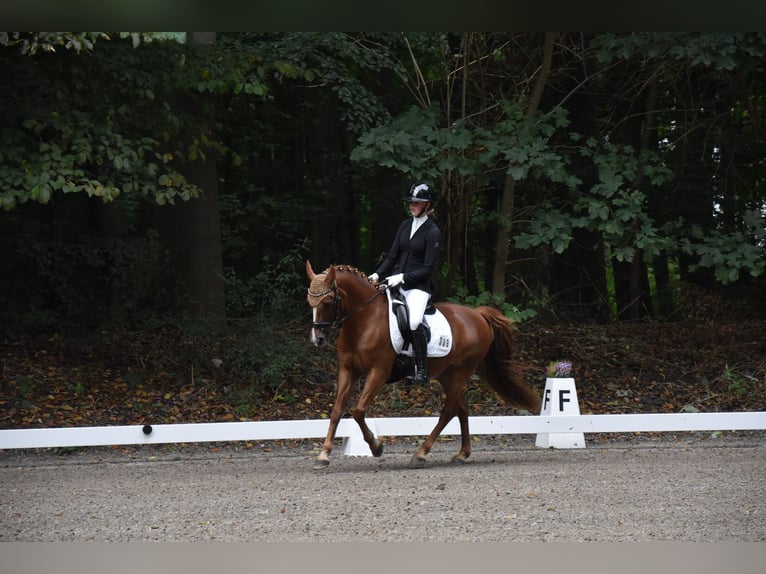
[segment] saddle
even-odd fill
[[[411,342],[411,334],[409,324],[409,310],[405,298],[398,287],[389,290],[391,301],[391,307],[396,319],[397,324],[404,340],[403,350],[409,349]],[[437,311],[429,298],[425,312],[423,324],[426,334],[426,341],[429,342],[431,338],[431,330],[427,320],[427,315],[432,315]]]
[[[414,367],[414,355],[409,327],[409,311],[404,297],[398,288],[387,289],[387,295],[389,306],[389,328],[392,345],[397,354],[388,382],[394,382],[412,374]],[[426,331],[428,357],[444,357],[450,352],[452,344],[452,336],[450,327],[444,315],[429,301],[422,324]]]

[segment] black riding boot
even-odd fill
[[[425,386],[429,383],[429,378],[427,366],[427,345],[425,328],[421,323],[416,330],[411,332],[412,342],[415,357],[416,373],[411,382],[414,384]]]

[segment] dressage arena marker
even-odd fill
[[[21,429],[0,430],[0,449],[41,448],[211,442],[325,438],[329,423],[328,419],[177,424]],[[635,432],[766,430],[766,410],[753,412],[625,414],[542,416],[485,416],[469,417],[472,435],[532,434],[547,433],[608,433]],[[368,418],[379,436],[424,436],[429,434],[437,421],[437,417]],[[337,438],[350,437],[359,430],[355,421],[349,418],[340,420]],[[453,418],[441,435],[460,435],[458,421]]]
[[[542,402],[540,415],[559,416],[569,415],[574,416],[580,415],[579,405],[574,378],[567,378],[547,377]],[[585,448],[584,432],[550,433],[544,432],[537,435],[535,446],[539,448]]]

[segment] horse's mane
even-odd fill
[[[374,284],[372,280],[362,271],[355,267],[349,265],[341,264],[331,264],[324,272],[325,275],[332,267],[337,271],[349,273],[357,277],[366,281],[367,283]]]

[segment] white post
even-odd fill
[[[580,415],[579,406],[574,378],[554,378],[548,377],[546,382],[540,415],[557,416],[573,416]],[[570,433],[541,433],[537,435],[535,446],[541,448],[558,448],[562,449],[585,448],[584,432],[572,432]]]

